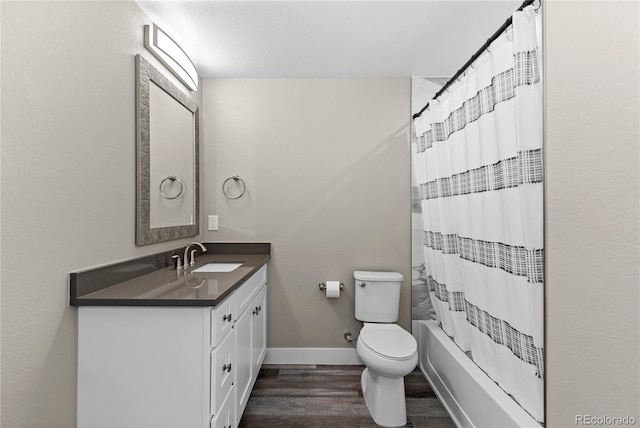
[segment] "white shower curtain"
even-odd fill
[[[431,300],[442,328],[481,369],[538,421],[543,421],[543,190],[541,53],[540,48],[541,26],[539,14],[530,6],[513,14],[512,27],[489,47],[454,85],[414,120],[418,151],[416,156],[424,225],[425,259]]]

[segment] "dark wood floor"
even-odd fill
[[[239,426],[241,428],[341,428],[373,428],[377,426],[371,418],[365,404],[360,385],[360,377],[364,366],[288,366],[264,365],[260,372]],[[405,385],[408,423],[405,427],[416,428],[455,428],[454,424],[420,372],[416,370],[405,378]]]

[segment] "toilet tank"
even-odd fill
[[[355,319],[365,322],[392,323],[398,321],[400,293],[403,276],[397,272],[388,272],[354,271],[355,285]]]

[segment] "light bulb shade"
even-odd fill
[[[193,91],[197,91],[198,87],[198,75],[195,67],[188,56],[176,42],[156,25],[152,24],[144,26],[144,43],[146,48],[157,58],[186,86]]]

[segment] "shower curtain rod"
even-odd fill
[[[458,77],[466,71],[466,70],[490,45],[494,41],[512,24],[512,16],[510,16],[504,23],[480,48],[454,75],[435,95],[420,111],[412,116],[413,120],[420,116],[429,106],[430,101],[437,98],[445,92],[448,87],[456,81]],[[522,4],[515,12],[521,11],[526,7],[534,3],[537,0],[525,0]]]

